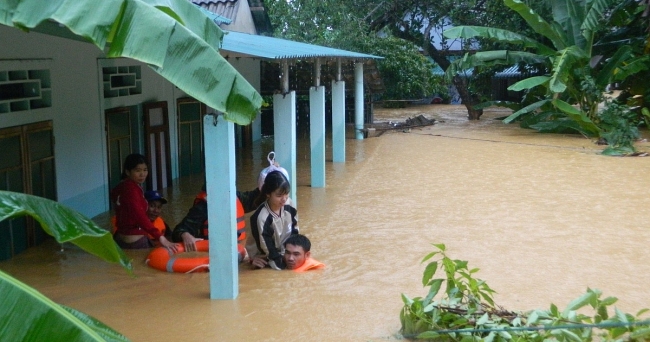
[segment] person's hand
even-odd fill
[[[171,242],[166,238],[163,236],[162,235],[159,239],[161,246],[174,253],[178,252],[177,246],[176,244]]]
[[[181,236],[185,249],[186,252],[196,251],[196,241],[197,241],[201,240],[196,238],[188,232],[184,232]]]
[[[251,264],[256,268],[263,268],[267,266],[268,264],[266,257],[256,256],[252,259],[251,260]]]

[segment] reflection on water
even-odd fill
[[[136,341],[216,340],[221,341],[381,341],[398,339],[401,292],[413,297],[426,295],[421,284],[421,258],[433,249],[431,243],[446,243],[451,257],[469,261],[497,292],[496,303],[514,311],[548,307],[551,302],[563,307],[590,287],[619,298],[618,307],[631,313],[650,305],[650,283],[647,218],[650,158],[616,158],[597,155],[602,148],[580,136],[539,134],[493,120],[508,113],[495,111],[486,113],[480,122],[467,122],[462,106],[420,106],[398,112],[377,111],[375,119],[397,121],[420,113],[444,121],[428,128],[391,132],[363,141],[347,140],[346,164],[332,164],[328,145],[327,188],[310,188],[308,141],[300,140],[298,148],[298,204],[301,231],[313,241],[313,256],[328,265],[324,270],[298,274],[240,267],[239,296],[236,300],[209,300],[208,274],[169,274],[148,268],[144,263],[147,251],[128,251],[135,264],[135,278],[113,264],[107,264],[70,246],[62,254],[54,243],[33,248],[8,261],[0,263],[0,268],[43,292],[55,301],[91,314]],[[266,153],[273,147],[267,138],[259,145],[237,151],[238,189],[253,189],[256,185],[257,173],[266,165]],[[170,201],[163,216],[172,226],[185,214],[202,183],[201,177],[184,179],[163,193]],[[638,148],[650,151],[648,143],[642,142]]]

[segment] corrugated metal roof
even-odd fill
[[[223,24],[230,24],[236,22],[236,15],[239,9],[239,0],[191,0],[191,2],[211,12],[221,16],[229,19],[229,22]]]
[[[325,58],[367,59],[382,59],[383,57],[354,52],[293,41],[277,38],[243,33],[231,31],[226,31],[221,49],[225,54],[234,56],[257,57],[273,60],[286,59]]]

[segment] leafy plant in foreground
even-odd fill
[[[404,337],[409,338],[443,341],[588,341],[596,340],[609,341],[620,341],[624,340],[643,341],[650,339],[650,320],[641,321],[640,316],[649,310],[644,308],[634,316],[614,308],[613,314],[608,310],[618,299],[614,297],[601,298],[601,291],[588,288],[585,294],[574,300],[561,312],[555,304],[551,304],[549,310],[533,310],[527,313],[517,313],[506,310],[494,303],[493,296],[495,292],[484,281],[474,277],[479,268],[469,269],[467,261],[453,260],[447,256],[445,244],[432,244],[438,249],[424,257],[422,263],[437,257],[428,263],[423,274],[422,282],[424,287],[429,287],[428,293],[424,298],[420,297],[410,298],[402,293],[404,305],[400,313],[401,331]],[[592,316],[583,313],[588,306],[594,310]],[[444,273],[443,278],[434,278],[438,269]],[[445,289],[441,298],[436,298],[444,284]]]
[[[0,271],[0,340],[31,341],[129,341],[126,337],[95,319],[74,309],[55,303],[36,290],[5,273]],[[70,242],[87,252],[97,256],[105,261],[117,263],[131,273],[132,262],[113,240],[110,232],[97,226],[94,222],[75,211],[51,200],[26,194],[6,191],[0,191],[0,221],[27,215],[36,220],[46,233],[54,237],[58,243]]]

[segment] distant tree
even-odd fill
[[[447,39],[441,35],[444,29],[452,26],[465,25],[492,25],[519,31],[526,31],[527,27],[524,21],[508,12],[507,8],[499,1],[491,0],[469,0],[465,1],[447,0],[433,1],[421,0],[405,0],[401,1],[366,1],[368,7],[363,10],[367,13],[366,18],[372,31],[388,30],[398,37],[402,38],[422,47],[426,55],[430,56],[445,72],[451,64],[449,56],[452,52],[452,44],[460,45],[461,53],[476,49],[477,45],[471,45],[464,41],[459,42]],[[468,111],[468,119],[473,120],[478,120],[482,114],[482,109],[474,107],[483,100],[481,91],[486,92],[486,87],[479,84],[473,86],[470,78],[456,75],[451,79]],[[540,8],[542,13],[548,13],[548,8],[543,0],[528,0],[533,8]],[[491,42],[486,41],[480,43],[490,46]],[[475,70],[475,74],[482,72],[480,68]],[[494,73],[495,69],[488,69],[487,72]]]
[[[391,32],[379,34],[371,29],[366,19],[367,13],[363,9],[368,1],[354,2],[343,0],[306,1],[302,0],[292,1],[277,0],[264,2],[275,29],[275,36],[287,39],[380,56],[385,58],[376,62],[387,91],[381,97],[386,100],[417,99],[431,95],[437,85],[431,73],[433,66],[422,54],[416,45],[411,42],[392,36]]]

